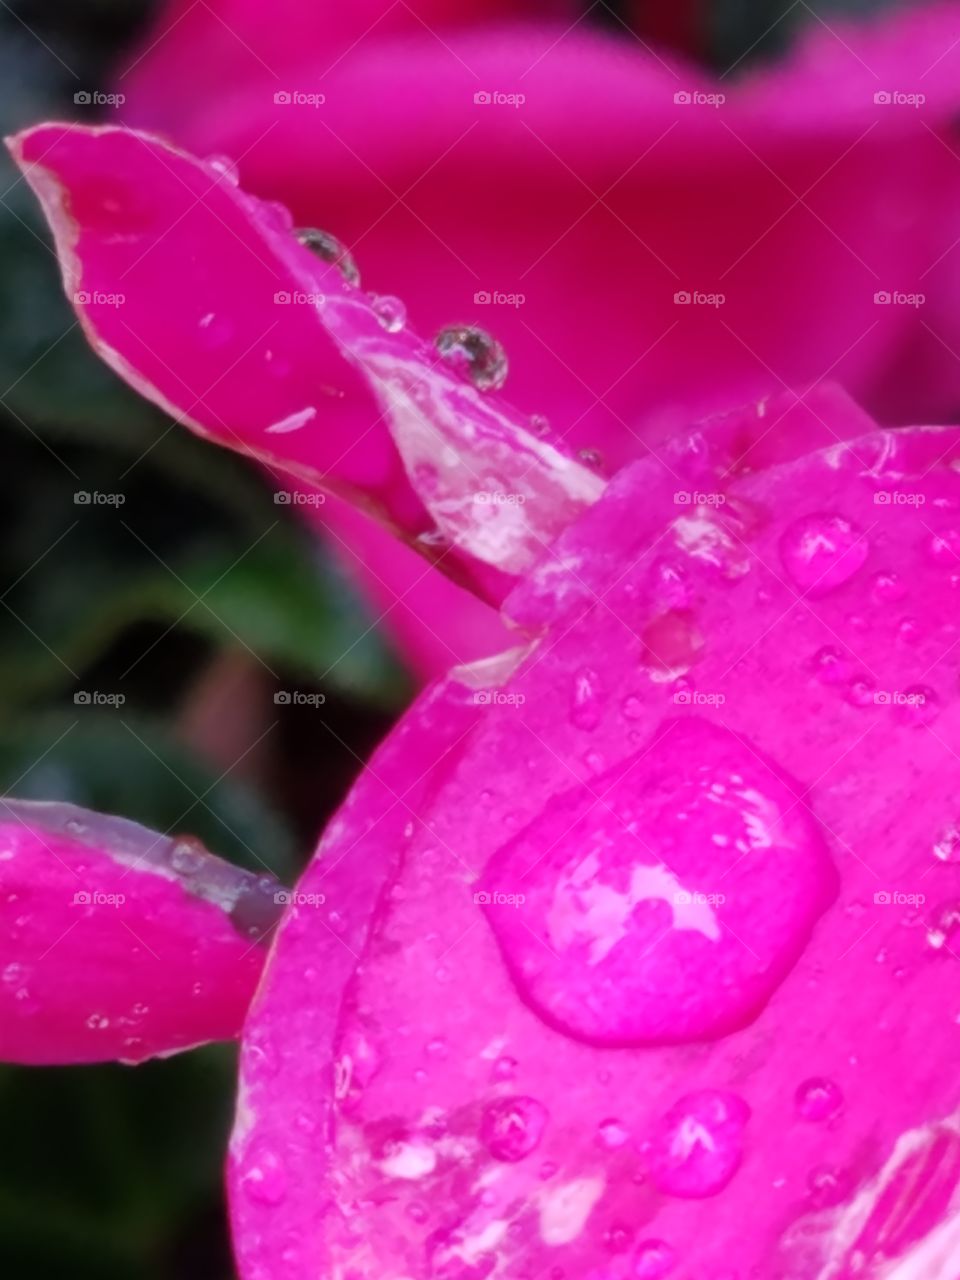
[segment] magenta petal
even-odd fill
[[[435,347],[383,319],[380,305],[298,244],[278,210],[242,193],[220,166],[195,160],[156,138],[117,128],[90,129],[51,124],[21,134],[9,145],[42,202],[54,231],[69,296],[94,347],[127,381],[205,436],[367,507],[436,560],[453,549],[489,568],[481,575],[487,595],[503,594],[499,574],[515,575],[530,565],[566,524],[601,493],[604,482],[550,440],[527,429],[515,413],[446,365]]]
[[[316,1275],[314,1245],[304,1250],[330,1208],[325,1142],[336,1096],[346,1103],[381,1066],[379,1056],[360,1036],[340,1045],[336,1040],[340,1005],[357,963],[365,949],[374,917],[386,908],[404,851],[420,827],[425,805],[457,760],[462,742],[485,707],[476,699],[468,670],[426,691],[380,748],[326,834],[288,912],[263,996],[252,1008],[243,1036],[240,1093],[229,1170],[236,1248],[244,1276]],[[290,1240],[292,1249],[281,1257],[277,1240]]]
[[[39,1064],[94,1062],[116,1059],[133,1062],[237,1035],[262,968],[266,949],[257,943],[278,918],[283,898],[275,881],[257,878],[212,856],[197,841],[170,839],[121,818],[107,817],[65,804],[4,800],[0,832],[0,1060]]]
[[[303,912],[303,936],[281,938],[252,1026],[269,1046],[272,1070],[240,1110],[242,1184],[234,1198],[245,1278],[278,1275],[269,1250],[286,1250],[284,1276],[375,1274],[471,1280],[494,1274],[564,1274],[621,1280],[675,1257],[677,1275],[779,1276],[782,1280],[954,1280],[960,1227],[960,1088],[954,1070],[960,925],[956,580],[960,556],[960,429],[861,430],[862,416],[838,397],[817,409],[836,441],[803,455],[798,420],[761,469],[733,470],[719,465],[742,432],[722,422],[700,432],[699,463],[715,501],[676,503],[677,468],[646,460],[625,469],[537,570],[539,604],[551,630],[509,669],[474,674],[481,712],[426,793],[417,794],[401,855],[387,832],[393,866],[364,938],[351,934],[344,997],[312,1031],[303,1027],[311,936],[326,955],[323,922]],[[638,1021],[638,999],[665,994],[664,1018],[710,1016],[710,997],[723,1006],[727,1033],[676,1044]],[[761,973],[772,982],[758,1004],[750,988]],[[352,842],[357,813],[331,836]]]

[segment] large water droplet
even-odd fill
[[[869,542],[857,526],[841,516],[817,513],[802,518],[792,523],[781,536],[779,547],[783,564],[793,581],[803,590],[812,595],[821,595],[845,583],[862,567],[869,553]]]
[[[534,1098],[525,1096],[513,1096],[498,1099],[487,1105],[482,1116],[480,1128],[480,1138],[492,1156],[497,1160],[515,1162],[521,1160],[531,1153],[540,1143],[548,1120],[548,1113],[544,1105]]]
[[[837,1115],[843,1106],[843,1095],[838,1086],[831,1080],[821,1077],[811,1077],[800,1084],[796,1090],[795,1103],[798,1114],[804,1119],[813,1122],[827,1121]]]
[[[795,784],[771,761],[735,735],[694,715],[662,724],[654,742],[596,779],[590,791],[579,787],[553,797],[527,827],[492,855],[482,879],[492,900],[483,906],[519,993],[546,1021],[577,1039],[602,1044],[672,1043],[719,1036],[749,1023],[784,978],[807,943],[813,924],[835,896],[837,881],[823,838]]]
[[[939,904],[932,913],[927,928],[926,937],[928,945],[934,950],[956,955],[960,952],[960,901],[950,901]]]
[[[960,530],[949,528],[930,535],[927,544],[927,551],[930,559],[939,566],[952,569],[960,568]]]
[[[407,315],[405,304],[398,298],[390,295],[372,295],[371,300],[372,309],[382,327],[389,333],[396,333],[403,329],[406,323]]]
[[[351,285],[358,286],[360,282],[359,270],[352,255],[339,239],[330,233],[317,228],[297,228],[294,233],[298,242],[323,261],[337,267],[346,281]]]
[[[684,1096],[663,1117],[650,1144],[648,1155],[651,1176],[656,1186],[664,1193],[683,1198],[701,1198],[715,1194],[728,1184],[740,1166],[743,1150],[743,1132],[750,1115],[750,1108],[739,1095],[727,1091],[704,1090]]]
[[[437,334],[435,341],[436,348],[445,362],[467,376],[480,391],[498,390],[504,385],[508,371],[508,359],[502,345],[487,332],[476,326],[448,326]]]

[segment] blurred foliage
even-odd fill
[[[132,817],[165,831],[193,832],[224,856],[292,878],[357,768],[410,692],[402,669],[329,556],[254,470],[191,437],[129,391],[91,354],[65,301],[45,229],[31,194],[3,155],[0,170],[0,787],[4,793],[66,799]],[[109,1280],[227,1280],[232,1273],[221,1193],[221,1170],[232,1099],[233,1051],[213,1048],[140,1068],[0,1069],[0,1272],[6,1276]],[[90,108],[73,105],[76,91],[108,87],[121,51],[136,42],[154,6],[143,0],[8,0],[0,5],[0,123],[5,134],[41,118],[90,117]],[[599,0],[587,18],[626,38],[630,21],[645,39],[670,42],[719,71],[737,73],[782,51],[804,24],[885,7],[889,0],[718,0],[711,4]],[[276,691],[293,688],[324,694],[323,711],[275,704]],[[76,494],[122,494],[122,505],[78,502]],[[124,702],[99,706],[81,699],[92,691]]]

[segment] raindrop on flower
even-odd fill
[[[838,515],[817,513],[802,518],[790,524],[781,537],[779,547],[781,559],[785,568],[798,587],[812,595],[821,595],[845,583],[862,567],[869,553],[869,544],[857,525]]]
[[[629,1132],[617,1119],[609,1118],[602,1121],[598,1127],[597,1138],[600,1145],[610,1149],[616,1149],[626,1144],[629,1139]]]
[[[360,275],[355,261],[349,250],[332,234],[316,228],[298,228],[293,233],[301,245],[308,249],[321,260],[337,267],[346,281],[351,285],[358,286],[360,282]]]
[[[927,927],[926,938],[928,945],[935,951],[957,952],[960,945],[960,902],[952,901],[941,904],[935,909]]]
[[[598,688],[599,676],[595,671],[583,667],[575,674],[571,698],[571,723],[577,728],[589,732],[595,729],[599,723],[601,714],[600,699]]]
[[[813,1122],[819,1122],[831,1119],[838,1114],[843,1104],[843,1095],[838,1086],[830,1079],[819,1077],[812,1077],[800,1083],[795,1094],[795,1103],[797,1111],[802,1119]]]
[[[371,300],[372,309],[382,327],[389,333],[396,333],[403,329],[406,323],[407,316],[405,304],[398,298],[390,295],[372,295]]]
[[[206,165],[215,171],[227,182],[233,186],[237,186],[239,182],[239,175],[237,166],[233,160],[226,156],[220,155],[213,155],[206,158]]]
[[[516,1162],[528,1156],[540,1143],[548,1120],[548,1112],[542,1103],[532,1097],[522,1096],[513,1096],[498,1099],[488,1105],[483,1112],[480,1128],[480,1138],[494,1159],[509,1162]]]
[[[529,425],[532,432],[539,437],[543,437],[549,434],[550,426],[548,418],[541,414],[534,414],[530,416]]]
[[[594,470],[600,470],[603,466],[603,456],[599,450],[592,448],[584,448],[577,451],[577,459],[586,466]]]
[[[182,837],[175,841],[170,852],[170,864],[174,871],[181,875],[188,876],[194,875],[202,869],[207,851],[200,841],[192,837]]]
[[[676,1260],[675,1251],[663,1240],[645,1240],[638,1245],[633,1261],[632,1273],[636,1280],[659,1280],[673,1270]]]
[[[951,821],[940,833],[934,843],[932,850],[934,857],[943,862],[952,863],[960,862],[960,824]]]
[[[656,1186],[666,1194],[684,1198],[701,1198],[715,1194],[728,1184],[740,1166],[743,1152],[743,1131],[751,1113],[747,1104],[739,1095],[719,1090],[703,1090],[681,1098],[661,1120],[649,1150],[650,1173]]]
[[[505,383],[508,371],[508,359],[502,345],[487,332],[476,326],[448,326],[440,331],[435,338],[435,345],[444,362],[466,375],[479,391],[499,390]]]

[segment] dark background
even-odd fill
[[[59,277],[33,197],[3,159],[0,175],[0,794],[63,799],[132,817],[161,830],[192,831],[220,854],[293,880],[359,765],[408,699],[412,684],[385,637],[372,630],[362,605],[325,551],[273,497],[262,476],[231,455],[201,443],[130,392],[89,352],[61,291]],[[0,1069],[0,1272],[14,1280],[51,1276],[80,1280],[226,1280],[232,1273],[220,1185],[232,1100],[233,1050],[215,1047],[138,1068]],[[153,5],[144,0],[0,0],[0,124],[4,133],[46,118],[70,118],[77,84],[104,86],[147,25]],[[617,33],[628,17],[647,39],[671,42],[720,70],[778,56],[813,12],[864,11],[878,3],[723,0],[616,6],[599,2],[587,18]],[[275,705],[274,691],[291,687],[325,694],[323,709]],[[102,709],[73,702],[78,689],[124,694],[123,707]],[[119,509],[76,505],[80,490],[125,493]]]

